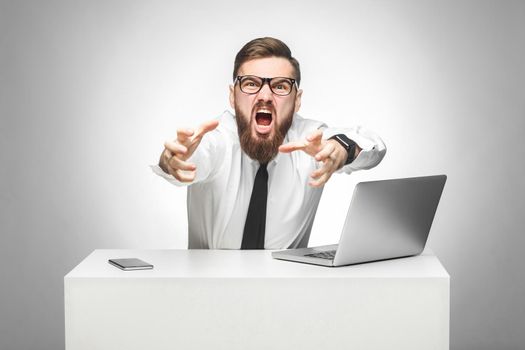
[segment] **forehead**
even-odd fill
[[[260,58],[247,61],[240,66],[238,73],[238,75],[254,75],[262,77],[266,77],[270,78],[275,77],[288,77],[292,78],[294,77],[292,64],[285,58],[279,57],[268,57],[266,58]]]

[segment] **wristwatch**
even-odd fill
[[[338,134],[329,138],[329,140],[331,139],[337,141],[346,150],[348,154],[346,162],[343,164],[346,165],[350,164],[355,158],[355,155],[356,143],[343,134]]]

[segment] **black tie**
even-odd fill
[[[255,178],[246,219],[241,247],[241,249],[264,249],[267,200],[268,187],[267,189],[268,177],[267,164],[261,164]]]

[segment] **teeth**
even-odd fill
[[[266,113],[271,114],[271,111],[266,109],[260,109],[256,111],[258,112],[256,113]]]

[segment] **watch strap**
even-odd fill
[[[329,139],[337,141],[347,152],[347,158],[344,164],[345,165],[347,165],[351,163],[355,158],[355,152],[356,144],[353,140],[349,139],[346,135],[342,134],[337,134],[333,136],[329,138]]]

